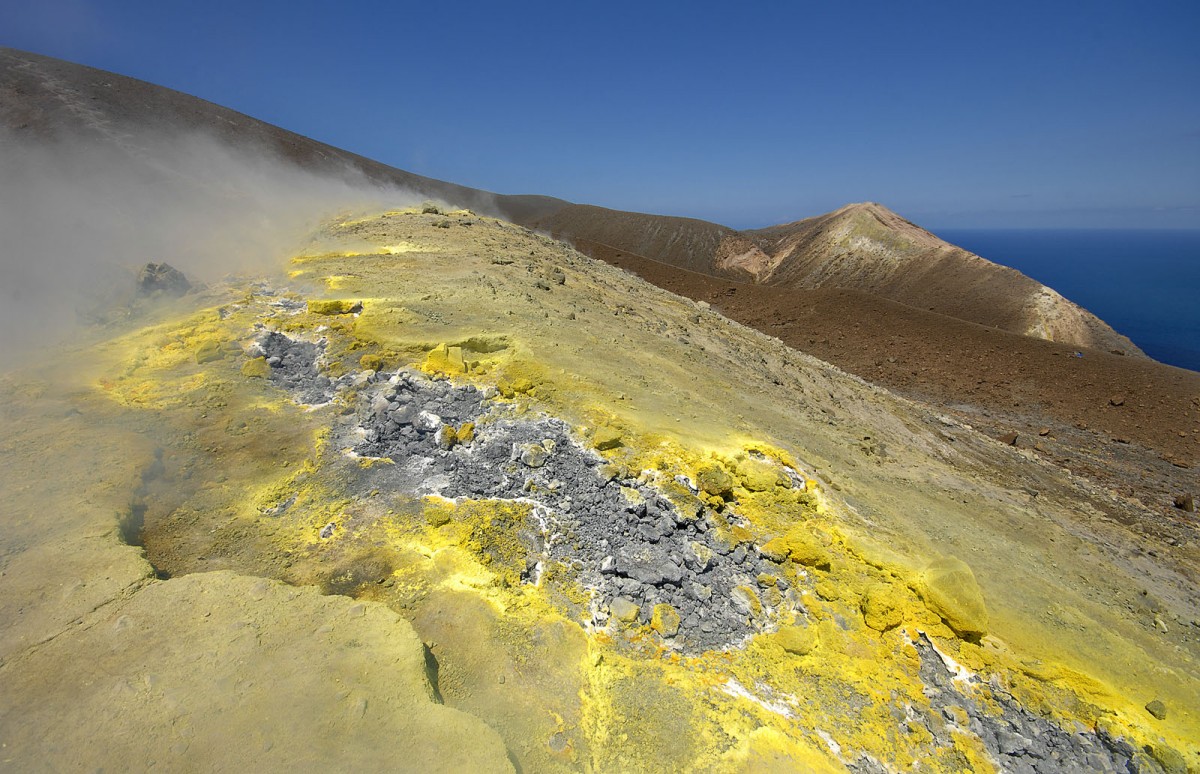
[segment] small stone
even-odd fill
[[[979,586],[969,566],[955,557],[949,556],[934,561],[927,565],[922,574],[921,593],[931,610],[940,616],[955,633],[965,638],[978,638],[987,632],[988,615]]]
[[[425,520],[432,527],[441,527],[445,524],[450,524],[450,511],[440,508],[432,508],[429,510],[425,511]]]
[[[784,471],[762,460],[754,459],[747,459],[738,464],[737,471],[743,487],[749,491],[754,492],[768,491],[777,486],[783,487],[790,486],[790,480]]]
[[[609,608],[611,615],[618,620],[628,623],[636,620],[640,609],[638,605],[628,598],[622,596],[614,599]]]
[[[676,564],[670,561],[666,561],[658,566],[657,572],[661,579],[656,585],[661,585],[665,583],[676,585],[680,584],[684,575],[683,569]]]
[[[454,428],[449,425],[443,424],[438,429],[436,435],[436,440],[439,447],[445,450],[451,449],[457,442],[457,433]]]
[[[665,603],[658,603],[654,607],[650,626],[662,636],[667,637],[673,636],[678,632],[681,621],[679,614],[672,605]]]
[[[1189,493],[1176,495],[1174,499],[1174,507],[1182,510],[1186,512],[1195,512],[1195,504],[1193,495]]]
[[[884,583],[879,583],[869,587],[864,595],[860,606],[866,625],[872,629],[882,632],[898,626],[903,620],[904,599],[894,586]]]
[[[744,612],[756,617],[762,614],[762,606],[761,601],[754,589],[744,585],[739,585],[731,593],[731,599],[736,607]]]
[[[776,563],[782,563],[790,559],[791,554],[788,542],[783,538],[774,538],[758,548],[758,552],[763,556]]]
[[[1038,430],[1038,435],[1044,437],[1049,435],[1051,431],[1049,427],[1044,427]]]
[[[531,391],[535,385],[528,379],[523,378],[514,380],[500,379],[497,383],[497,389],[501,396],[509,399],[513,398],[518,394],[525,394]]]
[[[519,458],[522,463],[527,466],[533,468],[538,468],[543,466],[551,453],[541,444],[527,444],[521,447]]]
[[[780,628],[775,637],[775,641],[789,654],[803,656],[813,651],[817,645],[817,636],[811,628],[799,626],[786,626]]]
[[[1167,709],[1165,705],[1161,700],[1155,699],[1146,704],[1145,707],[1146,711],[1158,720],[1165,720],[1167,716]]]
[[[787,558],[796,563],[819,569],[828,570],[831,566],[831,557],[827,550],[817,542],[814,537],[800,530],[794,530],[785,536],[773,539],[759,548],[759,553],[773,561],[782,562]]]
[[[699,488],[711,496],[726,497],[732,494],[734,480],[724,469],[717,465],[709,465],[697,471],[696,482]]]
[[[142,268],[137,281],[139,294],[146,295],[160,294],[179,297],[187,293],[191,288],[191,284],[183,273],[166,263],[148,263]]]
[[[365,370],[377,372],[382,370],[384,365],[383,359],[380,355],[374,354],[367,354],[360,357],[359,363],[361,368]]]
[[[1019,436],[1017,432],[1010,432],[1000,436],[998,440],[1005,445],[1015,446]]]
[[[689,541],[684,552],[684,560],[688,567],[697,573],[701,573],[709,569],[712,565],[714,558],[714,551],[709,547],[696,541]]]
[[[1116,395],[1111,397],[1109,402],[1111,406],[1118,407],[1124,405],[1125,401],[1125,397],[1121,395]]]
[[[424,365],[425,370],[433,373],[454,374],[466,373],[467,368],[462,355],[462,348],[458,346],[449,346],[445,343],[441,343],[427,353]]]
[[[241,370],[242,375],[251,378],[266,378],[270,376],[271,369],[267,362],[265,357],[258,357],[247,361],[242,365]]]
[[[472,422],[466,422],[456,430],[456,439],[459,444],[470,444],[475,438],[475,424]]]
[[[336,525],[334,522],[328,522],[320,531],[318,536],[322,539],[327,539],[332,536]]]
[[[1030,746],[1030,741],[1021,735],[1006,729],[1001,729],[997,735],[997,740],[1000,751],[1003,755],[1010,756],[1022,755]]]
[[[218,360],[224,357],[225,352],[220,343],[220,342],[209,340],[198,346],[195,351],[195,359],[197,364],[203,364]]]

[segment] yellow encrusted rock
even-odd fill
[[[789,479],[782,469],[764,460],[750,458],[742,461],[737,466],[737,472],[741,485],[749,491],[754,492],[768,491],[776,487],[790,487],[791,483]]]
[[[203,364],[221,359],[225,356],[225,351],[219,341],[213,340],[208,340],[199,345],[195,351],[195,359],[198,364]]]
[[[613,600],[609,607],[611,615],[618,620],[626,623],[630,623],[636,621],[640,610],[639,606],[630,600],[624,597],[618,597]]]
[[[794,529],[786,535],[774,538],[759,548],[759,552],[773,561],[782,562],[789,559],[796,563],[820,569],[828,569],[831,565],[831,557],[828,551],[810,534],[800,529]]]
[[[718,497],[726,497],[732,494],[732,489],[735,483],[733,477],[719,465],[713,464],[704,467],[697,471],[696,484],[701,490],[710,495]]]
[[[369,370],[378,371],[383,370],[384,364],[383,358],[379,355],[372,354],[362,355],[359,362],[361,367],[365,370]]]
[[[973,573],[968,565],[956,557],[948,556],[933,561],[926,566],[922,574],[920,585],[921,595],[932,610],[939,615],[956,634],[967,639],[976,639],[986,633],[989,621],[988,615],[981,591]]]
[[[878,583],[869,587],[863,596],[860,606],[866,625],[872,629],[882,632],[898,626],[903,621],[904,597],[895,586],[884,583]]]
[[[681,621],[680,616],[673,606],[667,603],[661,603],[654,606],[650,627],[664,637],[674,636],[678,632]]]
[[[362,308],[362,303],[358,301],[335,299],[310,299],[307,303],[308,313],[322,315],[341,315],[359,312]]]
[[[427,353],[424,364],[424,370],[432,373],[455,374],[465,373],[467,369],[462,354],[462,348],[457,346],[450,346],[442,343]]]
[[[806,655],[817,647],[818,641],[816,633],[809,627],[792,625],[781,627],[775,635],[775,642],[789,654],[801,656]]]
[[[241,370],[242,375],[251,378],[267,378],[270,374],[270,367],[267,363],[265,357],[259,357],[247,361],[242,365]]]

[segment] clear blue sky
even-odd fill
[[[927,227],[1200,227],[1200,2],[895,2],[820,3],[484,2],[100,2],[89,0],[0,0],[0,43],[119,72],[191,93],[312,137],[414,172],[503,193],[541,193],[618,208],[701,217],[741,227],[793,220],[855,201],[878,200]]]

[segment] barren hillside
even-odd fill
[[[915,307],[1007,331],[1066,344],[1141,356],[1139,349],[1105,323],[1051,289],[1013,269],[993,263],[946,242],[877,203],[851,204],[830,214],[746,233],[771,257],[769,268],[755,278],[760,283],[799,288],[839,288],[863,291]]]

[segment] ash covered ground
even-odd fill
[[[522,581],[538,584],[549,562],[564,567],[568,579],[593,593],[585,621],[596,626],[648,625],[676,646],[690,652],[733,647],[799,603],[775,561],[728,537],[728,525],[738,520],[732,506],[719,513],[701,499],[696,484],[682,475],[675,477],[675,502],[653,483],[652,477],[609,464],[593,450],[584,447],[565,422],[551,417],[517,417],[496,393],[407,370],[388,374],[365,371],[333,381],[318,368],[324,344],[302,341],[271,330],[261,335],[251,354],[266,358],[271,380],[303,404],[325,404],[339,387],[360,387],[356,455],[392,459],[400,473],[392,479],[399,489],[451,498],[507,501],[532,506],[520,538],[529,552]],[[794,471],[788,472],[803,487],[803,479]]]

